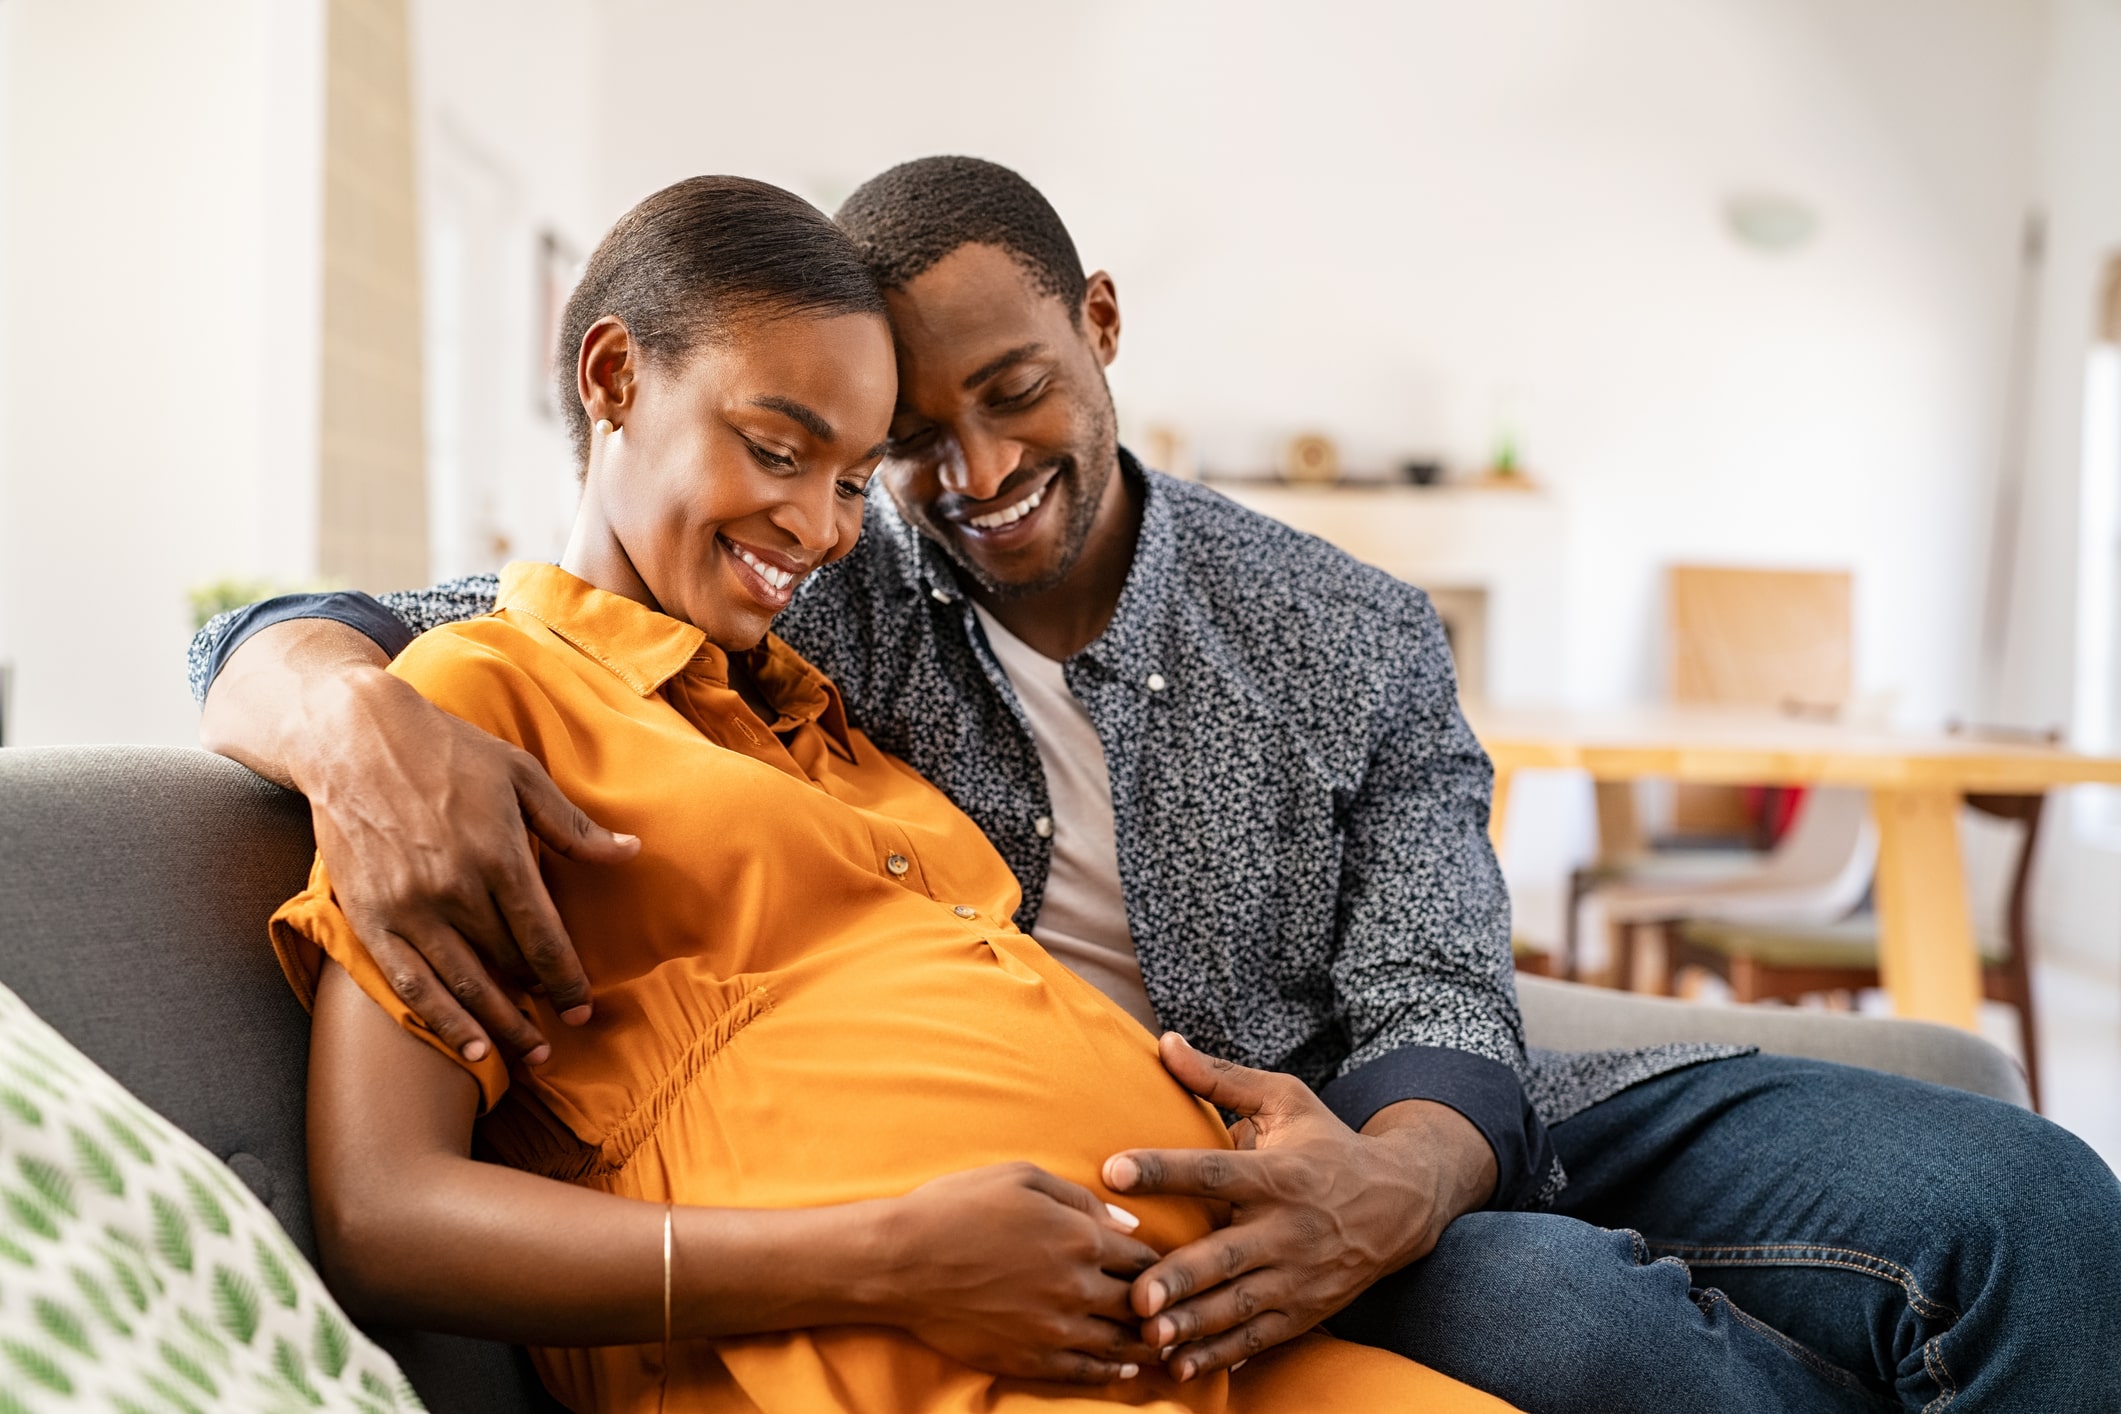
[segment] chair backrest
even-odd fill
[[[1671,700],[1682,704],[1733,707],[1839,709],[1851,694],[1853,652],[1850,574],[1839,571],[1788,571],[1679,564],[1668,571],[1668,678]],[[1760,839],[1763,826],[1739,789],[1726,786],[1681,785],[1673,789],[1672,824],[1677,835]]]
[[[1671,567],[1669,585],[1671,697],[1678,703],[1725,706],[1835,708],[1845,705],[1852,691],[1852,578],[1846,571],[1789,571],[1682,565]]]
[[[269,913],[303,885],[314,846],[305,802],[219,757],[198,751],[142,747],[0,749],[0,979],[92,1060],[226,1163],[265,1202],[306,1256],[315,1256],[303,1144],[309,1021],[280,975],[264,930]],[[375,1330],[432,1409],[523,1414],[556,1409],[514,1347],[427,1333]]]

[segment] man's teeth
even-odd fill
[[[777,590],[784,590],[795,581],[796,575],[767,564],[741,547],[733,547],[737,556],[772,587]]]
[[[1046,488],[1042,486],[1031,495],[1003,510],[971,519],[969,523],[973,528],[990,529],[1010,524],[1035,510],[1042,501]]]

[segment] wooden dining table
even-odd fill
[[[1896,730],[1754,710],[1653,706],[1603,710],[1468,707],[1467,716],[1496,767],[1490,835],[1501,850],[1513,775],[1528,770],[1580,770],[1602,785],[1653,779],[1702,784],[1850,787],[1869,791],[1879,840],[1875,894],[1880,940],[1879,973],[1897,1015],[1972,1029],[1982,989],[1958,829],[1962,798],[1969,793],[2033,794],[2076,783],[2121,784],[2121,758],[2088,755],[2032,741],[1998,741],[1951,733]]]

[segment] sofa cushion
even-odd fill
[[[0,986],[0,1410],[206,1408],[375,1411],[424,1409],[392,1359],[353,1326],[268,1211],[227,1167],[144,1105],[33,1014],[17,995]]]

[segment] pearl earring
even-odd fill
[[[600,435],[608,436],[614,432],[614,426],[609,418],[598,420],[595,424],[595,431]]]

